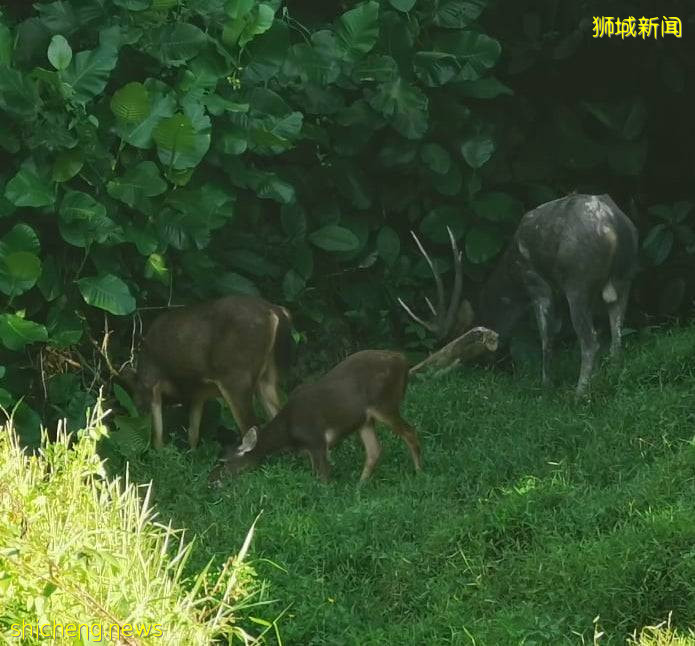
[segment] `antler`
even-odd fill
[[[462,282],[462,253],[459,249],[451,229],[447,225],[447,230],[451,245],[454,262],[455,275],[451,298],[447,307],[445,303],[444,286],[440,275],[431,259],[415,233],[411,229],[411,234],[421,253],[430,267],[435,280],[437,296],[437,307],[434,307],[429,298],[425,297],[426,303],[434,318],[430,321],[424,320],[415,314],[411,309],[402,299],[398,298],[399,303],[411,318],[434,334],[440,340],[448,338],[452,332],[461,302]]]

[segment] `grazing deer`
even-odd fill
[[[269,417],[275,416],[280,408],[277,386],[281,373],[287,370],[291,351],[291,316],[286,309],[252,296],[232,295],[199,304],[170,310],[155,318],[145,338],[135,377],[128,379],[134,387],[137,404],[150,406],[153,426],[153,444],[157,449],[163,445],[162,395],[190,399],[188,439],[192,449],[198,444],[200,423],[205,401],[221,394],[231,410],[242,435],[256,422],[252,396],[257,393]]]
[[[408,363],[402,354],[389,351],[364,350],[351,355],[314,383],[302,385],[295,389],[278,415],[260,430],[253,428],[248,431],[238,448],[230,449],[225,459],[224,470],[234,474],[259,465],[267,455],[284,450],[307,451],[310,457],[314,473],[324,482],[329,480],[328,450],[347,436],[357,431],[364,445],[366,458],[360,481],[364,481],[372,475],[382,451],[375,432],[375,422],[382,421],[404,440],[409,447],[416,471],[421,470],[421,449],[415,430],[402,417],[399,410],[406,391],[408,376]],[[214,480],[219,474],[218,470],[211,475]]]
[[[433,273],[437,290],[437,308],[426,298],[434,319],[428,322],[419,317],[399,298],[400,303],[411,317],[443,340],[461,332],[475,320],[480,325],[491,328],[503,336],[509,333],[530,302],[533,306],[541,337],[543,384],[549,384],[553,337],[556,331],[555,304],[557,292],[563,294],[569,305],[570,317],[581,346],[581,367],[576,389],[576,396],[584,395],[589,382],[598,346],[591,308],[599,299],[606,306],[611,328],[611,356],[619,355],[621,348],[621,330],[631,282],[636,269],[638,244],[637,229],[608,195],[597,196],[573,194],[541,205],[524,215],[506,251],[482,289],[477,311],[461,300],[462,278],[462,260],[453,235],[449,232],[454,259],[455,275],[452,296],[446,308],[442,280],[419,240],[412,234]]]

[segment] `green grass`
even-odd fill
[[[95,410],[86,429],[76,437],[59,430],[54,442],[49,443],[45,434],[40,451],[34,454],[23,451],[11,426],[0,427],[0,644],[38,644],[75,645],[116,643],[128,645],[180,644],[206,646],[221,638],[233,644],[252,641],[237,625],[238,616],[249,612],[257,588],[251,568],[242,561],[252,532],[224,555],[218,554],[217,565],[224,565],[216,576],[199,560],[192,577],[183,576],[192,546],[177,529],[157,523],[147,487],[137,487],[127,479],[107,479],[95,445],[105,434],[101,411]]]
[[[242,542],[250,524],[262,510],[250,554],[259,576],[266,580],[264,617],[276,616],[285,645],[454,644],[624,644],[630,637],[643,644],[695,644],[688,631],[695,623],[695,329],[630,336],[623,369],[601,365],[588,402],[574,403],[571,395],[578,368],[576,348],[561,355],[556,366],[559,385],[549,391],[541,390],[536,370],[516,375],[472,366],[434,381],[412,383],[403,413],[418,429],[423,443],[425,472],[416,477],[406,447],[382,428],[383,457],[372,481],[362,488],[356,486],[364,458],[358,439],[349,439],[333,453],[333,483],[323,486],[311,476],[306,459],[284,455],[214,491],[205,482],[216,450],[212,442],[191,453],[169,445],[162,453],[150,452],[130,467],[134,479],[154,480],[154,497],[162,516],[199,534],[188,568],[201,568],[212,556],[221,562]],[[670,619],[670,628],[644,628]]]

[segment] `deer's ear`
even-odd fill
[[[237,455],[242,455],[252,450],[256,446],[257,440],[257,427],[253,426],[248,430],[244,436],[241,444],[237,450]]]

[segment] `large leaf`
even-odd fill
[[[480,99],[491,99],[501,95],[510,95],[514,94],[513,90],[499,81],[499,80],[492,76],[471,81],[463,81],[457,87],[458,91],[464,96]]]
[[[424,144],[420,152],[420,156],[423,162],[429,169],[438,174],[445,174],[449,171],[451,164],[451,158],[447,150],[437,143],[429,143]]]
[[[143,121],[147,117],[150,112],[150,101],[147,89],[141,82],[131,82],[116,91],[111,99],[110,106],[114,115],[126,123],[138,123]]]
[[[455,77],[461,69],[461,63],[454,55],[442,52],[430,51],[421,51],[416,53],[413,61],[413,65],[416,76],[426,85],[432,87],[443,85]]]
[[[196,167],[209,149],[211,137],[209,132],[196,132],[190,119],[185,115],[180,113],[162,120],[153,132],[153,137],[157,145],[159,159],[163,165],[179,170]]]
[[[103,45],[96,49],[80,52],[74,56],[70,65],[62,73],[62,80],[72,88],[74,101],[85,104],[94,97],[102,93],[108,81],[111,72],[116,66],[118,55],[117,49],[111,46]]]
[[[53,190],[50,184],[41,177],[33,166],[29,164],[25,164],[23,168],[8,182],[5,188],[5,197],[16,206],[21,207],[41,207],[53,205],[55,197]]]
[[[198,54],[201,49],[206,42],[208,36],[199,28],[191,23],[177,22],[164,25],[153,33],[151,52],[156,57],[166,66],[181,66]]]
[[[127,143],[138,148],[149,148],[152,144],[152,133],[162,120],[173,116],[176,108],[176,98],[171,88],[156,79],[147,79],[144,84],[149,100],[149,112],[140,120],[132,122],[119,120],[116,125],[117,132]]]
[[[78,191],[70,191],[65,196],[61,204],[59,212],[59,229],[64,240],[70,244],[80,247],[88,247],[94,242],[104,243],[113,235],[118,232],[118,228],[106,214],[106,207],[97,201],[89,194]]]
[[[0,339],[5,347],[10,350],[16,351],[21,350],[28,344],[41,341],[47,341],[48,335],[45,326],[26,319],[14,314],[0,314]]]
[[[0,67],[9,66],[10,64],[12,52],[12,42],[13,38],[10,29],[5,25],[0,22]]]
[[[424,135],[428,127],[428,98],[419,88],[406,82],[400,77],[393,81],[382,84],[372,93],[368,97],[368,101],[371,107],[383,114],[391,123],[395,129],[408,139],[418,139]]]
[[[107,190],[110,196],[123,202],[132,208],[146,198],[159,195],[166,191],[168,185],[162,178],[156,165],[150,161],[144,161],[126,172],[122,177],[118,177],[107,183]]]
[[[388,0],[393,7],[402,12],[409,12],[414,6],[417,0]]]
[[[504,240],[498,231],[488,226],[480,225],[476,225],[469,230],[466,236],[465,243],[465,252],[468,259],[474,263],[481,263],[486,262],[498,254],[504,245]]]
[[[435,50],[455,55],[461,64],[461,71],[457,78],[463,81],[471,81],[479,79],[489,69],[495,65],[501,53],[501,47],[498,41],[484,34],[472,31],[453,31],[440,34],[435,38]]]
[[[437,4],[434,20],[434,24],[441,27],[453,29],[461,29],[477,19],[480,14],[487,4],[487,0],[444,0]]]
[[[111,274],[107,274],[97,277],[91,277],[83,278],[77,281],[79,290],[86,303],[90,305],[117,315],[126,315],[132,313],[135,309],[136,303],[127,285],[119,278]]]
[[[489,136],[480,134],[472,137],[466,141],[461,146],[461,151],[464,158],[469,165],[475,169],[479,168],[485,164],[491,157],[495,149],[495,145],[494,140]]]
[[[84,159],[81,150],[77,149],[61,152],[55,159],[52,169],[52,180],[59,183],[65,182],[71,179],[80,172],[84,164]]]
[[[72,50],[67,40],[61,35],[54,35],[48,48],[47,55],[50,62],[56,70],[66,70],[72,59]]]
[[[33,118],[41,107],[42,103],[37,89],[36,82],[31,78],[14,69],[0,65],[0,109],[13,116],[24,118]]]
[[[359,247],[359,238],[347,228],[336,225],[327,225],[309,234],[308,238],[311,243],[320,248],[326,251],[341,252],[353,251]]]
[[[369,52],[374,46],[379,36],[379,4],[371,0],[361,4],[342,15],[338,21],[336,31],[338,41],[348,59],[355,60]]]
[[[660,223],[655,226],[651,229],[642,243],[642,247],[646,256],[650,260],[651,264],[657,266],[663,264],[670,254],[674,243],[674,235],[672,230]]]
[[[238,39],[239,46],[243,48],[257,36],[263,34],[272,27],[275,11],[271,5],[264,3],[258,3],[250,15],[250,19],[246,23]]]
[[[28,251],[17,251],[6,254],[0,254],[0,291],[9,296],[19,295],[31,289],[36,283],[41,274],[41,262],[38,256]]]

